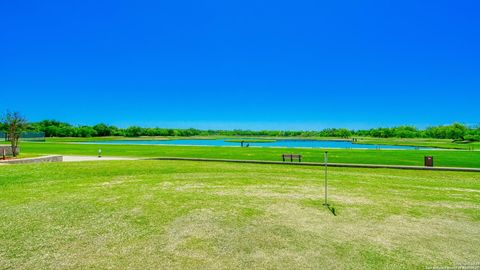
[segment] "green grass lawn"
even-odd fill
[[[461,142],[454,142],[450,139],[442,139],[420,138],[410,138],[412,139],[404,138],[380,138],[364,137],[358,138],[357,144],[390,145],[415,146],[424,147],[428,147],[443,148],[452,149],[475,150],[480,150],[480,142],[467,142],[469,143]]]
[[[209,158],[239,159],[256,160],[269,160],[280,161],[283,153],[291,153],[302,154],[304,162],[323,162],[323,154],[325,150],[321,149],[258,148],[252,147],[247,148],[235,147],[181,146],[153,145],[104,145],[61,143],[29,143],[23,142],[21,145],[22,152],[26,154],[47,154],[96,155],[100,147],[104,156],[152,157],[186,157]],[[426,155],[434,155],[435,166],[468,167],[480,168],[480,151],[431,150],[388,150],[330,149],[329,152],[330,157],[329,162],[348,163],[377,164],[406,165],[423,165],[423,157]]]
[[[314,167],[174,161],[105,161],[101,162],[54,163],[0,166],[0,269],[282,269],[422,269],[426,266],[446,266],[478,262],[480,237],[480,173],[419,171],[382,169],[362,169],[330,168],[330,182],[331,204],[337,209],[338,216],[334,216],[322,206],[323,182],[323,169]]]

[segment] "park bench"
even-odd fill
[[[298,159],[298,162],[301,162],[302,155],[296,154],[282,154],[283,163],[284,162],[290,160],[290,162],[293,162],[294,159]]]

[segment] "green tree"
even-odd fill
[[[92,137],[97,135],[95,129],[89,126],[80,126],[82,127],[78,127],[77,132],[78,132],[78,136],[83,137]]]
[[[135,126],[129,126],[125,131],[125,136],[130,137],[135,137],[142,136],[143,134],[143,129],[141,127]]]
[[[455,140],[463,140],[466,132],[467,131],[467,127],[459,123],[454,123],[454,124],[448,127],[447,130],[447,138],[449,138]]]
[[[347,138],[349,138],[352,134],[353,133],[349,130],[344,128],[340,128],[342,129],[338,129],[336,133],[336,137]]]
[[[26,118],[22,116],[19,112],[11,112],[7,111],[2,118],[2,122],[4,127],[7,134],[7,138],[11,144],[12,154],[15,158],[17,155],[18,145],[21,133],[27,129],[28,125]]]
[[[93,129],[96,131],[96,135],[99,136],[111,136],[113,128],[109,126],[108,126],[105,124],[101,123],[94,126],[93,125]]]

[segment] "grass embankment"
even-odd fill
[[[382,138],[360,137],[356,143],[361,144],[386,145],[416,146],[421,147],[426,147],[441,148],[452,149],[475,150],[480,150],[480,142],[454,142],[449,139],[434,139],[414,138],[410,139],[392,138]]]
[[[288,153],[303,154],[303,162],[323,162],[324,149],[298,149],[276,148],[259,148],[251,147],[247,148],[235,147],[217,147],[177,146],[155,145],[106,145],[57,143],[21,143],[22,151],[26,154],[52,154],[75,155],[96,155],[100,147],[104,156],[150,157],[183,157],[206,158],[238,159],[255,160],[266,160],[281,161],[281,154]],[[329,161],[335,163],[381,164],[422,166],[424,155],[433,155],[435,166],[458,167],[467,167],[480,168],[480,151],[427,150],[369,150],[347,149],[329,149]]]
[[[334,168],[330,169],[330,201],[339,213],[336,217],[323,207],[323,169],[314,167],[167,161],[105,161],[99,162],[34,164],[0,167],[0,269],[54,269],[58,268],[91,269],[344,269],[422,269],[426,266],[449,266],[477,261],[480,229],[480,174],[468,173]]]

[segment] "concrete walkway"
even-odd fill
[[[93,161],[112,160],[136,160],[139,158],[135,158],[115,157],[102,157],[100,158],[96,156],[76,156],[64,155],[63,158],[63,162],[72,162],[89,161]]]

